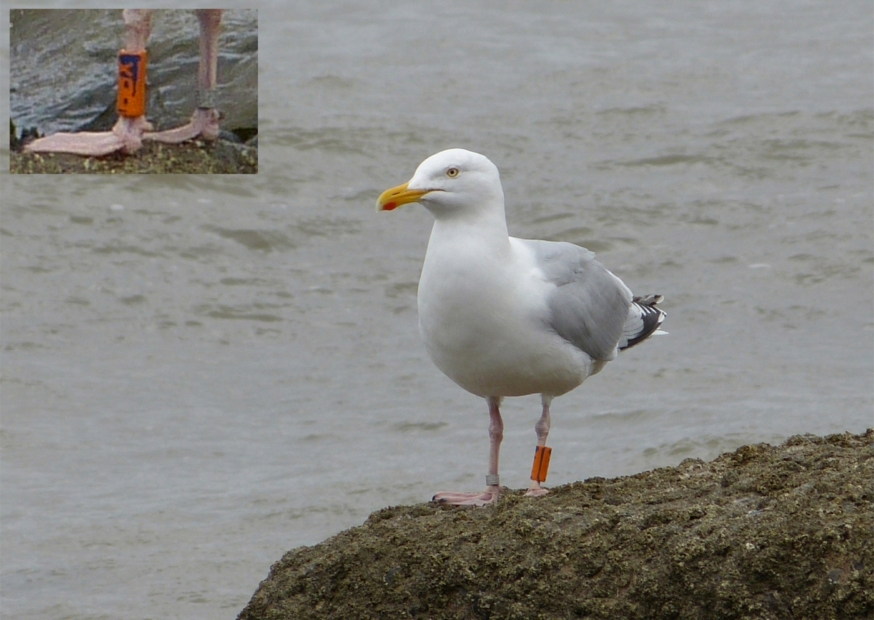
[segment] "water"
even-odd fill
[[[860,432],[873,424],[872,209],[874,101],[871,3],[610,3],[469,3],[452,0],[436,8],[424,3],[259,4],[260,173],[253,177],[3,177],[2,249],[2,601],[4,618],[234,618],[284,550],[322,540],[384,506],[425,501],[437,490],[475,490],[482,485],[488,450],[486,404],[456,387],[431,365],[417,335],[415,292],[432,218],[417,205],[378,215],[372,206],[380,190],[407,180],[422,158],[453,145],[486,153],[501,169],[513,235],[583,243],[636,291],[664,293],[670,334],[627,352],[579,389],[553,402],[551,486],[597,475],[618,476],[798,433]],[[526,485],[540,400],[534,396],[507,401],[501,479],[515,489]]]

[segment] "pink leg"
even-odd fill
[[[498,468],[500,445],[503,438],[503,424],[499,409],[500,397],[488,397],[490,420],[489,432],[490,442],[489,473],[487,477],[487,488],[481,493],[441,492],[434,495],[431,501],[456,505],[467,505],[482,506],[496,502],[500,494],[500,487],[498,473]]]
[[[551,424],[549,407],[550,407],[552,396],[542,395],[542,416],[536,424],[535,429],[537,436],[537,446],[545,446]],[[532,480],[530,484],[529,488],[526,492],[526,496],[541,496],[547,494],[548,490],[541,487],[540,482]]]
[[[200,136],[209,140],[216,140],[219,135],[219,115],[212,100],[217,80],[218,37],[222,14],[221,10],[198,10],[197,14],[200,22],[200,59],[198,73],[198,105],[188,124],[174,129],[146,134],[144,139],[170,143],[179,143]]]
[[[101,156],[120,150],[127,153],[133,153],[141,147],[142,132],[153,129],[144,117],[129,118],[121,116],[110,132],[59,133],[36,140],[27,145],[24,150],[30,152],[62,152],[88,156]],[[144,52],[151,30],[151,10],[138,10],[124,9],[123,14],[125,25],[125,50],[129,52]]]

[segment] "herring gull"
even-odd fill
[[[546,447],[552,399],[573,390],[615,358],[618,351],[632,347],[658,332],[666,314],[657,307],[662,295],[634,297],[626,285],[596,260],[593,252],[571,243],[520,239],[508,235],[502,187],[497,167],[485,156],[462,149],[450,149],[433,155],[420,164],[410,182],[384,191],[377,200],[377,210],[389,211],[408,203],[420,202],[435,218],[418,287],[419,328],[427,350],[436,366],[463,389],[488,400],[490,451],[485,491],[472,493],[441,492],[433,500],[456,505],[484,505],[494,503],[501,493],[497,462],[504,429],[499,407],[503,398],[541,393],[542,414],[535,426],[537,445],[528,496],[540,496],[549,492],[540,485],[545,481],[551,449]]]

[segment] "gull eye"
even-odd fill
[[[451,167],[447,169],[446,174],[448,177],[453,178],[457,177],[459,174],[459,169],[455,167]]]

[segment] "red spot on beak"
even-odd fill
[[[388,211],[394,210],[398,205],[394,202],[385,203],[382,207],[383,210]]]

